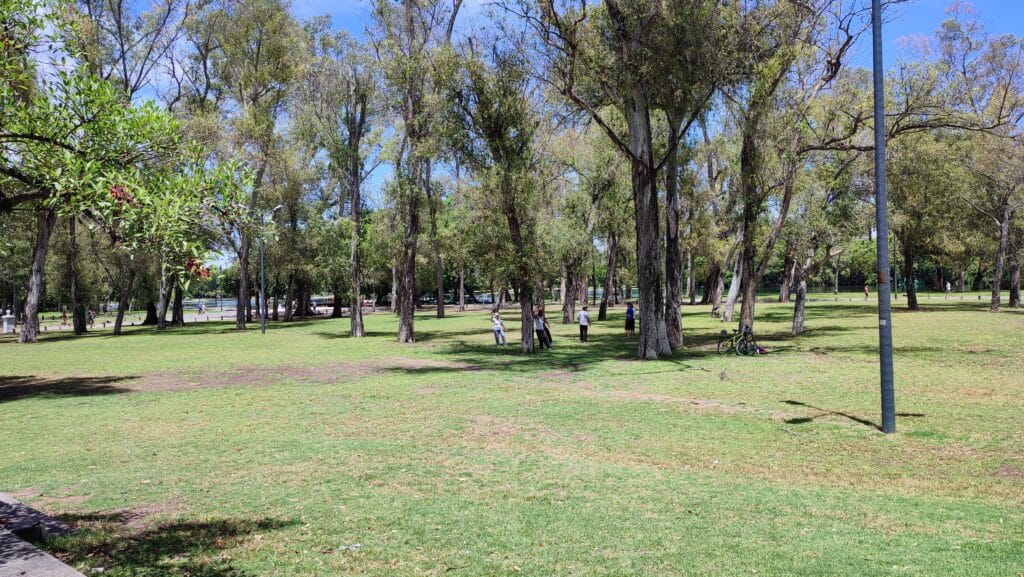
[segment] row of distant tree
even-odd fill
[[[533,351],[532,306],[558,293],[567,323],[584,293],[603,294],[600,317],[620,294],[636,294],[643,312],[637,355],[653,359],[685,345],[680,304],[710,302],[713,315],[754,326],[756,296],[764,286],[780,286],[780,299],[794,301],[793,332],[803,332],[807,285],[874,282],[871,74],[849,63],[869,24],[869,0],[758,0],[753,2],[609,0],[589,3],[547,0],[501,0],[471,14],[460,0],[377,0],[368,29],[355,35],[336,30],[328,17],[299,21],[283,0],[171,1],[125,6],[104,1],[2,0],[4,85],[0,86],[0,203],[3,261],[0,293],[28,316],[21,340],[34,341],[39,307],[69,303],[79,333],[90,302],[146,303],[161,329],[190,293],[230,292],[239,303],[235,326],[244,330],[257,305],[260,241],[265,242],[266,300],[287,319],[303,314],[312,294],[333,294],[337,316],[349,304],[352,337],[364,335],[359,301],[371,296],[396,307],[399,343],[415,341],[415,307],[432,300],[439,318],[446,302],[486,292],[518,303],[523,322],[522,349]],[[893,250],[910,308],[917,308],[914,279],[962,290],[988,284],[996,312],[1009,286],[1009,305],[1019,306],[1024,168],[1020,127],[1024,106],[1024,45],[1019,37],[988,35],[974,15],[957,7],[933,37],[908,46],[886,76]],[[212,275],[203,262],[216,252],[235,263]]]

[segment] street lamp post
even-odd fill
[[[884,108],[884,72],[882,58],[882,19],[881,0],[872,0],[873,62],[875,163],[876,206],[878,295],[879,307],[879,338],[882,433],[895,433],[895,414],[890,288],[889,235],[887,204],[886,143]]]

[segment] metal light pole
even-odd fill
[[[884,109],[884,72],[882,58],[882,19],[881,0],[872,0],[873,57],[875,164],[877,251],[878,292],[879,308],[879,343],[881,390],[882,432],[887,434],[895,432],[895,414],[890,290],[889,233],[887,206],[886,144]]]

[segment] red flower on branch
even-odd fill
[[[210,270],[202,264],[199,260],[194,257],[189,257],[186,262],[185,265],[186,270],[191,274],[202,279],[209,279],[211,275]]]
[[[128,205],[134,205],[135,200],[131,192],[129,192],[123,185],[110,185],[109,194],[123,206]]]

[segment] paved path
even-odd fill
[[[72,529],[36,510],[23,504],[6,494],[0,493],[0,577],[83,577],[82,574],[14,534],[44,536],[67,535],[73,533]]]

